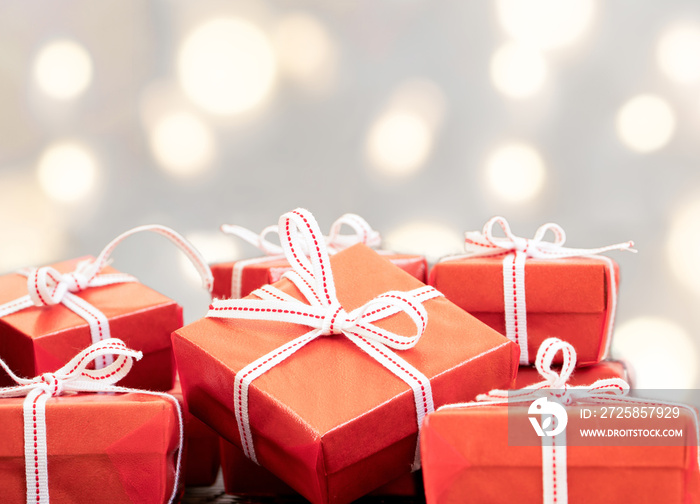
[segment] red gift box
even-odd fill
[[[221,466],[226,494],[259,497],[288,496],[299,496],[294,490],[273,474],[263,467],[256,464],[246,457],[242,451],[233,444],[221,438]],[[368,495],[377,496],[392,496],[411,497],[422,495],[422,474],[420,470],[403,476],[373,491]]]
[[[656,502],[687,504],[700,502],[700,473],[698,447],[698,415],[693,408],[676,403],[646,400],[628,396],[629,385],[619,378],[607,377],[588,385],[576,386],[569,379],[576,363],[576,353],[571,345],[555,338],[548,338],[537,353],[537,369],[544,380],[520,390],[494,390],[478,397],[478,402],[449,405],[427,416],[424,423],[421,441],[425,493],[428,504],[467,502],[555,504],[559,502],[581,503]],[[563,363],[560,369],[552,367],[553,358],[561,350]]]
[[[631,385],[630,373],[627,366],[624,362],[620,361],[608,360],[586,367],[580,367],[574,370],[568,383],[574,386],[589,385],[600,379],[617,378],[622,379]],[[513,389],[519,389],[524,388],[542,381],[542,377],[535,367],[525,366],[520,366]]]
[[[175,371],[170,334],[182,325],[182,309],[176,302],[137,282],[135,278],[119,272],[108,266],[110,254],[119,243],[133,234],[148,231],[163,235],[181,249],[195,266],[202,277],[205,287],[210,290],[213,282],[211,272],[201,256],[191,244],[173,230],[163,226],[152,225],[138,227],[121,234],[106,246],[97,258],[86,257],[39,268],[23,270],[15,274],[0,276],[0,355],[18,376],[34,376],[56,369],[64,364],[78,351],[92,343],[112,337],[120,338],[129,346],[144,353],[144,357],[123,382],[123,386],[155,390],[168,390],[173,387]],[[8,376],[0,369],[0,386],[13,383]],[[99,367],[107,365],[109,355],[95,364]]]
[[[496,504],[501,503],[538,504],[543,503],[543,451],[535,434],[532,446],[511,446],[508,441],[509,421],[519,414],[527,422],[529,408],[521,407],[519,413],[511,406],[484,406],[460,410],[442,410],[428,415],[424,423],[421,441],[425,492],[427,504],[458,503],[468,502]],[[697,443],[684,446],[566,446],[568,503],[581,503],[616,504],[622,502],[680,504],[699,503]],[[577,429],[581,407],[569,408],[569,429]],[[687,416],[685,425],[689,429],[693,427],[693,420]]]
[[[245,297],[261,286],[277,282],[283,274],[291,269],[279,245],[269,242],[266,238],[267,234],[278,234],[278,226],[270,226],[258,235],[243,227],[232,225],[223,225],[221,228],[223,232],[239,237],[257,248],[267,256],[239,261],[216,264],[211,266],[214,277],[214,288],[212,294],[214,298],[238,298]],[[381,237],[363,218],[354,214],[345,214],[335,221],[328,236],[324,237],[329,253],[336,253],[358,243],[377,248],[381,243]],[[422,282],[426,282],[428,269],[425,256],[398,254],[379,250],[381,255]],[[352,228],[353,234],[340,234],[343,225]]]
[[[185,486],[211,486],[216,480],[220,466],[220,436],[208,426],[190,413],[185,404],[180,382],[176,381],[175,387],[168,392],[180,402],[182,410],[184,429],[184,443],[185,447],[181,473]]]
[[[13,375],[14,386],[0,388],[0,423],[3,427],[0,449],[0,485],[3,502],[72,503],[78,502],[151,503],[172,502],[181,490],[179,476],[181,429],[179,405],[173,397],[157,392],[144,392],[113,385],[129,372],[134,358],[141,358],[141,353],[128,349],[119,339],[109,338],[92,345],[75,356],[59,370],[27,380]],[[105,355],[117,357],[103,369],[89,369],[91,363]],[[81,393],[98,391],[110,394]],[[6,364],[0,360],[0,366],[6,369]]]
[[[173,387],[175,370],[171,347],[171,333],[183,325],[181,307],[174,301],[136,281],[105,286],[89,288],[75,294],[101,311],[109,321],[111,335],[124,341],[129,347],[142,351],[144,355],[123,382],[123,386],[157,390],[167,390]],[[48,307],[30,307],[0,318],[0,355],[18,376],[34,376],[57,369],[68,361],[80,350],[90,345],[92,341],[88,322],[61,304]],[[19,274],[0,275],[0,304],[9,302],[27,294],[27,279]],[[50,265],[61,273],[72,272],[81,261],[89,258],[81,258]],[[0,368],[0,386],[13,383]],[[102,271],[107,274],[120,273],[107,265]]]
[[[312,502],[347,503],[411,471],[417,441],[416,398],[408,386],[343,335],[315,339],[250,383],[247,406],[255,453],[260,463]],[[235,375],[255,361],[267,362],[266,354],[310,334],[308,325],[260,320],[236,320],[204,318],[173,333],[173,345],[189,409],[237,447],[243,448],[236,417],[239,405],[234,406]],[[399,356],[429,379],[435,405],[471,398],[498,383],[511,385],[516,368],[516,346],[445,299],[437,296],[424,302],[428,320],[422,338],[411,348],[401,351]],[[339,304],[349,310],[358,308],[387,290],[408,291],[422,287],[422,283],[394,266],[366,246],[356,245],[331,257],[330,262]],[[413,331],[413,323],[401,312],[373,325],[402,334]],[[277,298],[303,299],[301,292],[286,277],[274,285]],[[251,296],[245,300],[215,302],[210,314],[239,303],[250,303],[258,297]],[[323,319],[323,327],[333,326],[338,309],[335,304]],[[328,280],[324,261],[309,266],[315,271],[323,270],[324,287]],[[296,211],[285,215],[290,219],[310,219],[309,215]],[[303,310],[304,303],[290,303],[291,311]],[[312,237],[321,235],[316,229]]]
[[[521,351],[521,364],[532,364],[537,350],[546,338],[556,336],[573,344],[578,352],[578,365],[585,366],[599,362],[607,355],[611,339],[619,280],[619,269],[616,263],[607,257],[580,257],[604,251],[630,248],[631,242],[598,249],[563,249],[563,230],[552,223],[539,229],[536,240],[527,240],[513,236],[504,219],[495,218],[487,223],[483,234],[468,232],[466,240],[467,248],[473,254],[444,259],[433,266],[429,276],[429,283],[460,307],[517,343],[525,346],[526,351]],[[499,223],[506,231],[506,239],[491,236],[491,228]],[[558,238],[554,243],[540,241],[546,230],[553,230]],[[514,264],[504,269],[505,261],[509,261]],[[521,278],[519,264],[525,265]],[[510,329],[507,320],[510,313]]]

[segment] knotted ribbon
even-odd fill
[[[245,268],[250,265],[275,261],[284,259],[285,255],[282,246],[268,240],[268,235],[279,235],[279,227],[275,225],[268,226],[259,234],[241,226],[224,224],[220,227],[224,233],[238,237],[259,249],[266,256],[238,261],[233,265],[232,278],[231,298],[237,299],[241,297],[242,289],[242,275]],[[338,218],[331,226],[329,234],[323,237],[328,254],[334,254],[358,243],[362,243],[370,247],[375,248],[381,246],[381,236],[359,215],[348,213]],[[340,234],[344,225],[349,227],[354,231],[350,234]],[[310,252],[305,250],[306,255]]]
[[[108,338],[93,344],[79,353],[64,366],[53,373],[45,373],[31,379],[20,378],[13,373],[4,361],[0,358],[0,365],[18,385],[0,388],[0,397],[26,397],[23,403],[25,462],[25,470],[27,494],[27,504],[49,504],[47,432],[45,410],[48,399],[70,392],[129,392],[160,396],[173,402],[178,413],[179,429],[179,445],[173,489],[168,502],[173,502],[177,495],[183,439],[183,425],[181,409],[177,399],[168,394],[134,389],[114,385],[128,373],[133,365],[133,359],[140,360],[143,353],[129,349],[120,339]],[[87,369],[88,364],[106,355],[117,357],[110,359],[110,364],[100,369]]]
[[[644,404],[654,404],[647,400],[629,397],[630,385],[621,378],[600,379],[590,385],[572,386],[567,383],[576,366],[576,351],[572,345],[557,338],[548,338],[541,345],[538,351],[535,364],[538,371],[545,380],[518,390],[494,390],[477,396],[476,402],[451,404],[443,406],[438,409],[468,408],[517,403],[529,403],[545,397],[565,406],[570,406],[581,403],[606,405],[611,403]],[[567,471],[566,428],[560,433],[553,436],[541,436],[542,449],[543,504],[568,504]],[[656,401],[656,404],[679,406],[692,412],[698,440],[698,426],[697,415],[693,409],[681,404]],[[552,362],[559,351],[564,356],[560,372],[552,368]]]
[[[252,293],[260,299],[214,300],[207,317],[279,321],[309,326],[311,330],[254,361],[236,374],[234,385],[234,398],[235,412],[243,450],[248,457],[257,463],[250,425],[248,409],[248,389],[252,381],[289,357],[300,348],[322,336],[343,335],[410,386],[413,392],[416,409],[416,418],[419,434],[423,417],[434,409],[431,386],[427,377],[393,351],[408,349],[416,345],[427,325],[428,315],[422,302],[443,295],[433,288],[426,286],[407,292],[389,291],[369,301],[362,306],[347,313],[338,301],[325,240],[315,219],[308,210],[298,209],[281,216],[279,224],[280,236],[283,251],[293,270],[283,275],[296,286],[305,298],[305,303],[268,284]],[[400,312],[406,313],[415,324],[416,333],[408,336],[397,334],[377,326],[373,323]],[[420,466],[420,454],[417,446],[413,466],[415,470]]]
[[[503,280],[506,336],[521,347],[520,364],[529,364],[526,303],[525,292],[525,263],[527,258],[544,259],[558,259],[583,256],[588,257],[594,256],[608,264],[611,304],[608,319],[613,321],[617,303],[617,289],[612,260],[599,254],[614,250],[627,250],[635,252],[631,241],[598,248],[587,249],[563,247],[566,237],[564,230],[558,224],[550,223],[542,225],[537,231],[533,239],[528,239],[516,236],[512,232],[505,218],[497,216],[490,219],[484,226],[481,232],[475,231],[465,232],[465,247],[466,255],[451,256],[443,259],[449,261],[467,258],[497,256],[503,255]],[[504,231],[505,237],[494,236],[493,232],[496,224]],[[554,234],[554,242],[543,241],[548,230]],[[612,324],[608,324],[607,342],[609,346],[611,340]]]
[[[0,305],[0,318],[33,306],[43,308],[61,304],[85,320],[88,324],[93,343],[110,338],[110,327],[106,316],[97,308],[76,294],[89,288],[138,281],[135,277],[123,273],[109,274],[101,274],[102,269],[110,263],[110,256],[116,246],[129,236],[141,232],[149,231],[163,235],[183,251],[194,265],[201,277],[205,288],[210,292],[214,283],[210,269],[201,255],[190,242],[170,228],[158,225],[147,225],[134,228],[118,236],[103,249],[96,259],[81,261],[74,271],[62,274],[50,266],[21,270],[17,273],[27,277],[28,294],[10,302]],[[112,361],[112,355],[105,351],[95,365],[99,368],[109,365]]]

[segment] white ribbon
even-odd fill
[[[85,320],[89,326],[92,343],[111,338],[108,318],[100,310],[75,294],[89,288],[138,281],[135,277],[123,273],[111,274],[101,274],[102,269],[110,262],[110,256],[116,246],[126,238],[140,232],[149,231],[163,235],[181,249],[195,266],[202,279],[204,287],[211,293],[213,278],[209,267],[194,246],[178,233],[168,227],[157,225],[148,225],[134,228],[118,236],[107,245],[95,260],[86,260],[79,263],[74,271],[62,274],[50,266],[21,270],[17,273],[27,277],[28,294],[10,302],[0,305],[0,318],[33,306],[46,307],[61,304]],[[112,355],[105,352],[95,364],[98,369],[112,363]]]
[[[343,335],[410,386],[413,391],[416,408],[416,418],[419,434],[423,417],[434,409],[430,380],[393,351],[411,348],[417,343],[427,326],[427,313],[422,303],[428,300],[443,295],[433,288],[426,286],[407,292],[389,291],[375,298],[349,313],[344,310],[337,298],[325,241],[314,218],[308,210],[298,209],[281,216],[279,225],[282,250],[293,269],[283,276],[292,281],[307,301],[299,301],[269,284],[252,293],[261,299],[215,300],[209,310],[207,317],[279,321],[310,326],[312,330],[265,355],[245,367],[236,374],[234,386],[234,404],[243,452],[257,464],[257,459],[253,443],[248,410],[248,388],[252,381],[290,356],[305,345],[322,336]],[[409,336],[400,335],[373,325],[377,321],[400,312],[406,313],[416,325],[416,333]],[[413,467],[420,468],[420,456],[417,444]]]
[[[113,385],[127,375],[133,364],[133,359],[140,360],[143,353],[129,349],[120,339],[110,338],[97,342],[80,352],[63,367],[52,373],[46,373],[31,379],[20,378],[13,373],[4,361],[0,360],[0,365],[18,385],[0,388],[0,397],[26,397],[23,404],[25,461],[25,470],[27,494],[27,504],[49,504],[47,432],[45,410],[47,401],[52,397],[56,397],[68,392],[128,392],[160,396],[169,400],[175,405],[178,414],[179,430],[179,444],[173,488],[168,502],[173,502],[177,495],[183,444],[183,426],[181,409],[177,399],[168,394],[141,390]],[[110,364],[100,369],[88,369],[88,365],[106,355],[117,357],[110,359]]]
[[[591,385],[571,386],[567,383],[576,366],[576,351],[572,345],[557,338],[548,338],[541,345],[537,353],[535,366],[545,381],[517,390],[494,390],[477,396],[476,402],[451,404],[443,406],[438,409],[466,408],[517,403],[528,403],[544,396],[567,406],[579,403],[604,405],[612,403],[643,404],[662,404],[682,407],[692,414],[696,431],[695,440],[700,439],[697,414],[694,409],[682,404],[658,401],[653,402],[628,396],[630,386],[626,381],[620,378],[599,379]],[[568,500],[566,434],[565,430],[556,436],[542,436],[543,504],[566,504]],[[560,351],[564,357],[560,372],[552,368],[553,359]]]
[[[238,237],[260,250],[266,256],[238,261],[233,265],[232,278],[231,298],[236,299],[241,298],[242,286],[242,275],[245,268],[250,265],[271,262],[284,259],[285,255],[282,247],[268,240],[268,235],[279,235],[279,229],[277,225],[268,226],[259,234],[241,226],[224,224],[220,227],[224,233]],[[359,215],[348,213],[338,218],[331,226],[328,236],[323,236],[328,254],[334,254],[358,243],[362,243],[375,249],[381,245],[381,236]],[[348,226],[354,231],[350,234],[341,234],[342,226]],[[308,255],[309,251],[303,251]]]
[[[570,248],[563,247],[566,237],[564,230],[558,224],[550,223],[542,225],[537,231],[533,239],[521,238],[513,234],[505,218],[497,216],[490,219],[484,226],[481,232],[475,231],[465,232],[465,250],[467,254],[444,258],[443,262],[467,258],[496,256],[503,255],[503,281],[506,337],[520,346],[520,364],[529,364],[526,299],[525,298],[525,263],[527,258],[546,259],[557,259],[582,256],[589,257],[613,250],[627,250],[634,253],[633,241],[592,249]],[[608,316],[609,321],[613,320],[617,303],[617,289],[612,260],[606,257],[596,257],[608,264],[610,285],[611,307]],[[493,229],[498,224],[504,232],[505,237],[493,236]],[[554,242],[543,241],[548,230],[554,234]],[[608,323],[608,346],[611,339],[612,323]]]

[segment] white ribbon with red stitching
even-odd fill
[[[593,249],[570,248],[563,247],[566,239],[565,232],[559,225],[552,223],[545,224],[538,229],[533,239],[527,239],[516,236],[512,233],[509,225],[505,218],[496,216],[488,221],[481,232],[475,231],[465,233],[465,250],[467,254],[444,258],[443,262],[467,258],[494,256],[505,254],[503,261],[503,282],[506,336],[520,346],[520,364],[529,364],[525,287],[525,263],[527,258],[546,259],[557,259],[583,256],[588,257],[614,250],[627,250],[634,252],[632,241]],[[595,257],[608,263],[610,285],[611,309],[607,320],[614,320],[617,303],[617,287],[611,259],[604,257]],[[498,224],[504,232],[505,237],[493,236],[493,229]],[[555,238],[553,242],[543,241],[547,231],[551,231]],[[611,340],[612,323],[608,323],[608,346]]]
[[[280,217],[280,235],[283,251],[293,270],[283,276],[292,281],[306,299],[307,303],[298,300],[269,285],[252,293],[261,299],[214,300],[207,317],[279,321],[310,326],[312,330],[254,361],[236,374],[234,389],[235,412],[244,453],[257,463],[248,413],[248,388],[252,381],[290,356],[305,345],[322,336],[343,335],[410,386],[413,391],[416,408],[416,418],[419,434],[423,417],[434,409],[430,382],[422,373],[392,351],[412,348],[419,340],[427,325],[427,313],[422,302],[443,295],[431,287],[425,286],[409,292],[386,292],[349,313],[344,310],[337,298],[325,241],[313,216],[307,210],[297,209]],[[416,325],[416,333],[410,336],[399,335],[381,328],[372,323],[400,312],[406,313]],[[417,445],[413,468],[420,468],[420,456]]]
[[[692,414],[696,431],[695,440],[700,439],[700,435],[697,415],[694,409],[682,404],[659,401],[651,401],[627,396],[630,389],[628,382],[620,378],[599,379],[591,385],[571,386],[567,383],[576,366],[576,351],[572,345],[557,338],[548,338],[543,342],[538,351],[535,364],[544,381],[518,390],[494,390],[476,397],[476,402],[454,404],[442,406],[439,410],[445,409],[479,407],[494,405],[506,405],[510,403],[527,403],[543,397],[547,397],[566,406],[581,402],[591,404],[627,403],[632,404],[662,404],[682,407]],[[557,436],[542,436],[543,498],[544,504],[566,504],[568,500],[567,471],[566,430]],[[560,351],[563,356],[563,362],[559,373],[552,368],[553,359]]]
[[[203,285],[210,293],[213,283],[213,278],[209,267],[194,246],[178,233],[168,227],[157,225],[147,225],[134,228],[120,235],[109,243],[95,260],[86,260],[79,263],[74,271],[62,274],[50,266],[17,271],[27,278],[28,294],[13,301],[0,305],[0,318],[33,306],[44,307],[61,304],[88,322],[92,343],[110,338],[110,327],[106,316],[100,310],[75,294],[89,288],[137,281],[136,277],[126,274],[99,274],[110,261],[109,257],[116,246],[127,237],[140,232],[149,231],[163,235],[180,248],[195,266],[203,281]],[[112,361],[112,355],[105,352],[95,365],[99,368],[109,365]]]
[[[250,265],[269,262],[284,259],[285,257],[282,247],[268,240],[267,235],[279,235],[279,229],[277,225],[268,226],[259,234],[241,226],[224,224],[220,227],[224,233],[238,237],[259,249],[266,256],[238,261],[233,265],[232,278],[231,298],[236,299],[241,298],[242,284],[242,275],[245,268]],[[358,243],[362,243],[375,249],[381,245],[381,236],[359,215],[348,213],[343,215],[332,224],[328,236],[323,237],[329,254],[334,254]],[[344,225],[349,227],[354,231],[350,234],[340,234]]]
[[[133,359],[140,360],[143,353],[129,349],[120,339],[110,338],[97,342],[80,352],[63,367],[52,373],[46,373],[31,379],[20,378],[13,373],[1,358],[0,365],[18,385],[0,388],[0,397],[26,397],[23,404],[25,465],[27,496],[27,504],[48,504],[49,500],[46,416],[45,411],[47,401],[52,397],[56,397],[68,392],[128,392],[160,396],[169,400],[175,405],[178,414],[179,430],[179,445],[173,489],[168,502],[173,502],[177,496],[183,440],[183,425],[181,409],[177,399],[169,394],[122,387],[113,385],[127,375],[133,364]],[[110,364],[100,369],[88,369],[87,365],[105,355],[116,356],[110,360]]]

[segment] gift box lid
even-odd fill
[[[275,450],[275,445],[285,444],[318,460],[326,474],[334,473],[404,440],[408,454],[413,452],[417,432],[415,404],[412,389],[342,335],[318,338],[297,351],[294,355],[253,381],[249,390],[250,421],[258,454]],[[415,347],[397,353],[431,380],[435,405],[471,398],[496,382],[511,383],[517,364],[517,346],[443,297],[424,302],[429,318],[425,332]],[[309,331],[307,326],[273,322],[204,318],[174,332],[174,345],[185,392],[192,373],[199,373],[188,401],[195,414],[200,394],[215,396],[228,411],[233,409],[233,380],[236,372],[281,345]],[[356,245],[330,257],[338,299],[348,312],[388,290],[408,291],[424,285],[364,245]],[[404,313],[376,322],[378,326],[404,334],[413,334],[416,328]],[[190,352],[207,353],[211,358],[206,367],[199,365],[188,370]],[[285,278],[274,285],[297,299],[302,299],[300,292]],[[240,443],[236,426],[232,424],[230,432],[219,432],[231,441]]]
[[[596,313],[604,311],[608,305],[609,288],[607,268],[613,263],[616,278],[619,274],[618,265],[608,258],[572,257],[554,260],[536,259],[528,258],[525,267],[525,289],[528,312],[555,313]],[[431,285],[444,292],[456,304],[471,312],[504,312],[503,256],[468,258],[438,262],[430,272]]]
[[[109,320],[113,320],[147,310],[177,304],[173,300],[138,282],[127,282],[99,287],[91,287],[75,294],[100,310]],[[42,339],[41,345],[44,350],[51,353],[52,338],[66,331],[81,327],[88,328],[88,322],[61,304],[49,307],[30,307],[0,318],[0,326],[6,325],[34,340]],[[27,278],[18,274],[0,275],[0,304],[6,303],[27,295]],[[83,257],[50,265],[62,274],[73,271],[78,263],[86,259],[95,259],[89,255]],[[164,348],[164,341],[146,339],[140,349],[147,353]],[[101,272],[106,274],[121,273],[112,267],[106,266]],[[75,352],[81,350],[85,342],[76,342]],[[56,338],[55,344],[64,348],[66,342]]]

